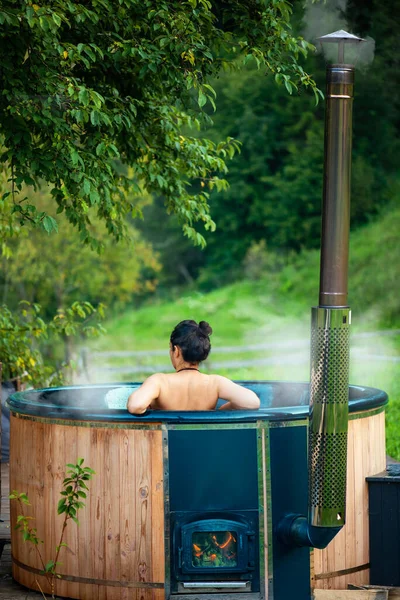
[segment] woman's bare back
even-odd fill
[[[158,397],[151,404],[151,408],[162,410],[177,410],[181,411],[214,410],[218,400],[218,385],[217,376],[213,375],[207,375],[193,370],[185,370],[176,373],[166,374],[158,374],[160,389]]]
[[[225,377],[218,375],[205,375],[196,370],[184,369],[175,373],[167,374],[158,373],[151,376],[143,383],[141,387],[130,395],[127,406],[130,413],[141,414],[149,408],[156,410],[187,411],[214,410],[219,398],[227,401],[220,409],[224,410],[231,409],[258,409],[260,404],[259,399],[254,392],[233,382]]]

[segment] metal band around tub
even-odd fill
[[[315,580],[322,580],[330,578],[338,577],[354,573],[365,570],[370,568],[370,563],[365,563],[365,564],[346,569],[325,573],[315,574]]]
[[[112,587],[134,588],[143,589],[164,589],[164,583],[150,582],[144,582],[120,581],[81,577],[62,574],[57,574],[60,580],[85,584],[91,584],[102,585]],[[12,561],[16,566],[34,574],[44,576],[43,570],[29,566],[21,562],[12,555]]]

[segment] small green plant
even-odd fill
[[[78,525],[77,511],[85,506],[82,500],[86,498],[88,489],[86,482],[90,480],[95,471],[88,467],[83,467],[84,458],[79,458],[76,464],[67,464],[67,476],[63,481],[63,490],[60,492],[61,498],[58,503],[57,511],[59,515],[64,514],[64,518],[61,531],[59,542],[55,549],[54,559],[45,562],[39,547],[43,542],[38,536],[36,528],[31,526],[31,521],[35,518],[23,514],[24,505],[31,506],[27,493],[20,493],[15,490],[9,495],[10,500],[16,500],[19,504],[21,512],[17,518],[17,523],[15,528],[21,530],[22,536],[24,541],[30,542],[34,545],[40,561],[42,568],[41,574],[45,576],[51,591],[51,598],[55,598],[56,579],[61,577],[57,572],[57,566],[61,564],[58,560],[60,552],[62,547],[67,547],[67,544],[63,541],[66,528],[69,520],[73,520]],[[37,579],[35,578],[36,584],[44,599],[46,597]]]

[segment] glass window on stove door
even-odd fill
[[[202,568],[228,568],[237,566],[237,532],[233,531],[199,531],[192,534],[192,566]]]

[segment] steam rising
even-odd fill
[[[336,31],[342,29],[351,33],[358,35],[357,32],[352,31],[345,18],[347,0],[330,0],[327,2],[321,1],[313,3],[309,0],[306,4],[303,22],[303,34],[304,38],[315,45],[318,52],[322,52],[322,46],[320,42],[316,41],[316,38]],[[366,68],[374,60],[375,42],[370,36],[362,38],[366,40],[357,44],[345,44],[345,63],[354,64],[358,69]],[[324,44],[323,52],[328,63],[336,63],[338,59],[338,52],[336,44]]]
[[[206,373],[219,373],[233,379],[249,380],[309,381],[309,347],[309,319],[306,314],[304,318],[298,319],[272,316],[256,330],[250,330],[243,346],[235,347],[215,345],[208,361],[201,370]],[[354,327],[351,332],[350,384],[375,387],[391,393],[395,386],[400,360],[396,341],[400,334],[400,330],[379,330],[377,326],[371,332],[371,314],[363,317],[354,310]],[[159,351],[149,355],[147,360],[139,356],[123,356],[129,352],[116,352],[116,357],[92,353],[87,372],[82,372],[75,379],[76,384],[88,383],[115,382],[117,388],[120,381],[141,381],[150,374],[158,371],[173,372],[167,351]],[[116,402],[120,402],[117,391],[112,393]]]

